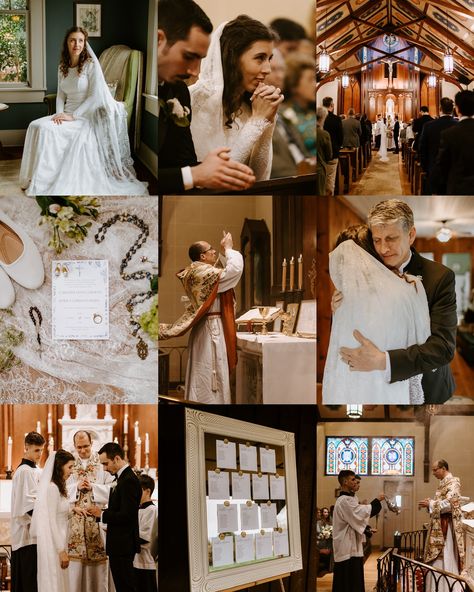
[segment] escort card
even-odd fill
[[[236,445],[234,442],[230,442],[221,440],[216,440],[216,449],[217,467],[222,468],[233,469],[237,469],[236,460]]]
[[[52,339],[65,340],[104,340],[109,339],[109,295],[108,260],[60,260],[52,262]]]
[[[229,483],[229,474],[226,472],[222,472],[208,471],[208,495],[209,499],[227,500],[230,496]]]
[[[238,514],[237,512],[238,508],[236,504],[231,504],[227,505],[223,504],[217,504],[217,519],[218,531],[219,533],[226,532],[234,532],[238,530]]]
[[[260,446],[260,468],[261,472],[270,473],[276,473],[276,458],[274,449],[267,449]]]
[[[234,563],[233,556],[234,545],[233,544],[233,535],[228,535],[222,541],[219,537],[212,539],[212,563],[213,567],[220,567],[233,564]]]
[[[232,471],[232,499],[242,499],[247,500],[251,499],[250,482],[250,473],[243,473],[241,476],[240,474]]]
[[[239,464],[241,470],[253,471],[257,472],[257,450],[255,446],[248,446],[245,444],[239,444]]]
[[[236,563],[242,563],[255,560],[255,554],[254,535],[252,534],[245,533],[245,537],[242,533],[235,537],[235,545]]]
[[[240,505],[241,530],[245,531],[252,530],[257,530],[259,527],[258,508],[257,504],[251,503],[251,505]]]
[[[258,474],[252,474],[252,479],[253,499],[268,500],[269,496],[268,475],[262,475],[260,478]]]

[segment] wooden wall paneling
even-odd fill
[[[432,252],[434,255],[435,261],[441,263],[443,254],[450,253],[470,253],[471,257],[471,262],[474,262],[474,238],[463,237],[453,238],[446,243],[441,243],[435,238],[427,238],[417,237],[414,244],[415,249],[419,252]],[[473,286],[474,274],[474,269],[471,273],[471,286]]]

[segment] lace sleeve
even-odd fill
[[[243,126],[239,126],[230,137],[229,147],[231,148],[231,158],[239,162],[246,164],[252,168],[258,181],[268,179],[270,175],[272,160],[272,138],[275,122],[272,123],[266,119],[249,117]]]
[[[98,78],[95,65],[93,62],[89,62],[84,69],[84,73],[88,79],[89,85],[87,97],[83,103],[73,112],[73,116],[77,119],[82,117],[86,117],[87,112],[97,103],[97,86]]]

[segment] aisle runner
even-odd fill
[[[372,159],[367,169],[359,181],[353,185],[350,195],[363,195],[398,196],[403,195],[399,173],[399,155],[396,155],[391,152],[388,153],[389,162],[384,163],[379,160],[377,151],[372,151]]]

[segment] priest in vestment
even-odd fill
[[[105,538],[99,524],[94,517],[73,513],[69,519],[68,532],[68,553],[70,560],[68,571],[69,576],[70,592],[108,592],[108,565],[105,550]],[[92,440],[90,434],[85,431],[78,431],[74,436],[73,440],[76,453],[76,458],[71,475],[67,482],[68,493],[70,502],[82,508],[87,507],[92,504],[103,506],[108,502],[110,488],[113,482],[113,477],[103,469],[98,454],[92,451]]]
[[[381,509],[381,502],[384,498],[383,493],[369,504],[361,504],[355,494],[359,486],[357,478],[354,472],[349,470],[341,470],[338,476],[340,487],[340,494],[335,503],[333,515],[333,536],[334,572],[332,592],[365,592],[363,564],[363,544],[367,538],[365,534],[370,518],[378,514]]]
[[[189,256],[192,262],[189,266],[177,274],[189,299],[189,304],[185,313],[173,324],[159,324],[159,339],[166,339],[182,335],[191,329],[191,333],[188,344],[188,358],[186,374],[185,397],[190,400],[205,403],[223,404],[231,402],[229,373],[237,366],[237,353],[234,306],[234,289],[241,277],[243,270],[243,256],[233,248],[232,234],[224,232],[220,245],[220,255],[207,241],[198,241],[189,247]]]
[[[36,432],[31,432],[25,435],[25,449],[23,458],[13,477],[12,486],[11,515],[11,543],[12,547],[11,564],[12,592],[37,592],[37,554],[36,539],[30,531],[31,522],[41,471],[36,464],[40,459],[44,448],[45,441],[42,435]]]
[[[462,503],[460,478],[453,476],[449,470],[449,466],[446,460],[441,459],[432,464],[432,473],[440,482],[433,499],[427,498],[419,502],[419,507],[428,509],[430,516],[430,525],[427,534],[424,555],[424,561],[436,568],[456,574],[460,574],[464,566],[465,554],[461,507]],[[442,592],[449,589],[447,583],[441,581],[438,590]],[[430,589],[430,583],[428,583],[427,591]]]

